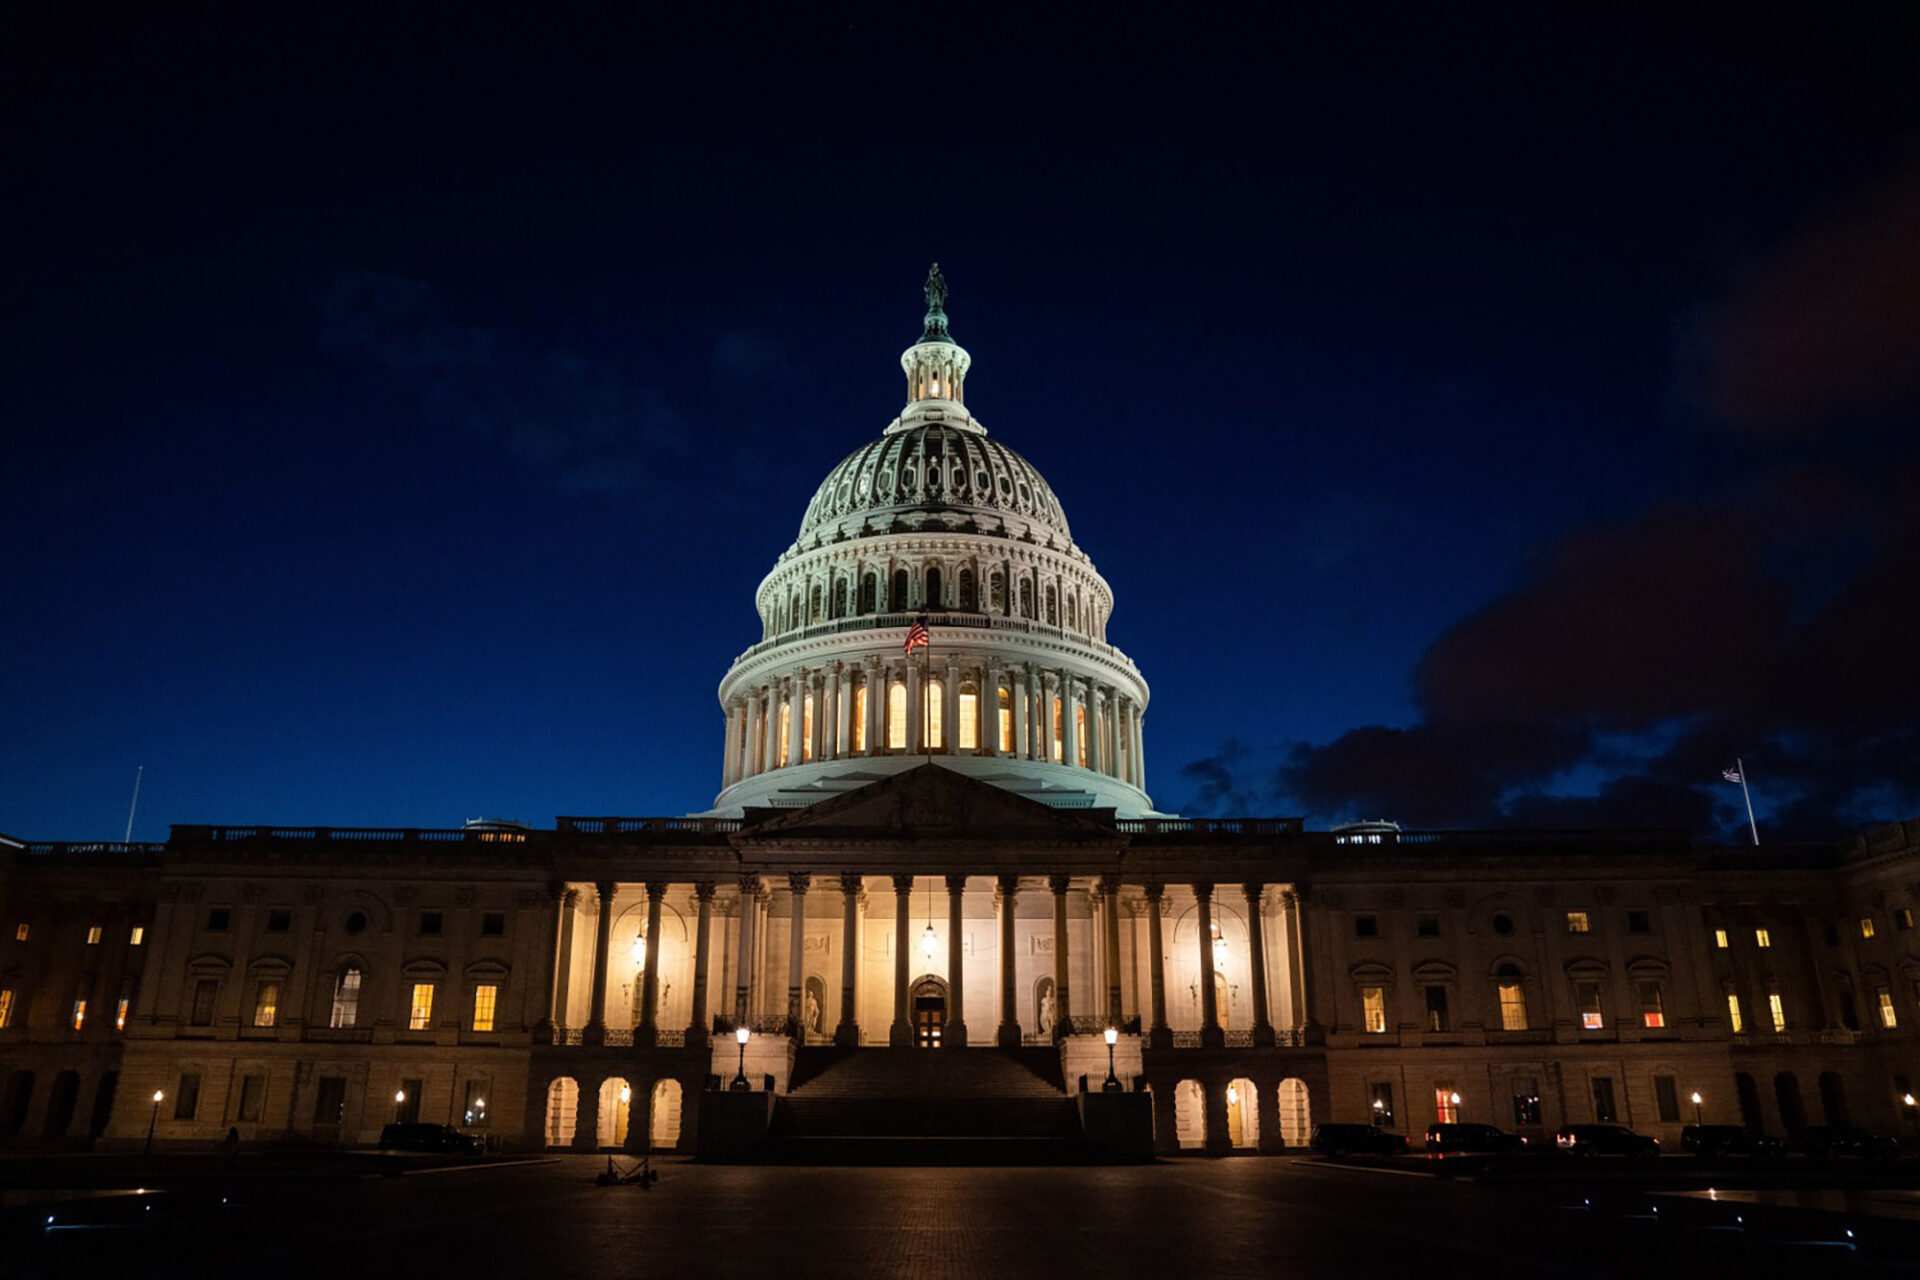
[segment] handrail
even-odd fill
[[[1035,619],[971,612],[943,611],[909,611],[861,615],[839,618],[795,628],[763,640],[740,653],[735,660],[736,665],[781,646],[799,641],[850,632],[908,627],[915,622],[925,622],[930,626],[979,630],[995,630],[1070,640],[1133,667],[1132,659],[1117,647],[1076,630],[1043,623]]]
[[[118,854],[155,855],[165,853],[167,845],[145,842],[105,841],[82,842],[62,841],[28,841],[22,846],[27,854],[42,856],[101,853]]]

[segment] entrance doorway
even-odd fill
[[[937,977],[929,976],[920,979],[911,990],[915,1047],[925,1049],[939,1049],[944,1045],[944,1027],[947,1020],[948,990],[946,983]]]

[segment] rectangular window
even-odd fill
[[[420,935],[425,936],[438,936],[443,932],[444,922],[443,912],[436,910],[427,910],[420,913],[418,926]]]
[[[1447,990],[1442,986],[1428,986],[1424,988],[1427,1030],[1431,1032],[1443,1032],[1450,1029],[1449,1024]]]
[[[230,928],[231,914],[230,909],[225,907],[217,907],[210,909],[207,919],[207,932],[225,932]]]
[[[1370,1107],[1372,1122],[1375,1126],[1385,1128],[1393,1127],[1394,1123],[1393,1087],[1391,1083],[1377,1082],[1370,1085],[1371,1097]]]
[[[1576,982],[1576,999],[1580,1012],[1582,1028],[1586,1030],[1602,1030],[1605,1024],[1600,984],[1592,982]]]
[[[801,756],[802,763],[813,760],[813,744],[815,717],[815,701],[813,693],[809,692],[803,696],[802,705]]]
[[[336,983],[329,1025],[333,1028],[351,1028],[357,1024],[357,1008],[362,976],[359,968],[348,968],[339,974]]]
[[[789,702],[783,701],[780,706],[777,724],[777,767],[786,767],[789,763],[791,706]]]
[[[1590,923],[1589,914],[1585,911],[1567,911],[1566,918],[1567,933],[1572,934],[1585,934],[1590,932]]]
[[[1514,1124],[1521,1127],[1537,1126],[1542,1123],[1542,1102],[1537,1079],[1532,1077],[1522,1078],[1517,1077],[1512,1080]]]
[[[281,983],[277,980],[263,980],[258,986],[255,1003],[253,1023],[254,1027],[269,1028],[277,1025],[277,1012],[281,994]]]
[[[133,925],[130,930],[129,939],[129,946],[136,947],[143,945],[144,939],[144,925]]]
[[[1384,988],[1377,986],[1368,986],[1361,989],[1365,1032],[1373,1034],[1383,1034],[1387,1030]]]
[[[867,688],[864,680],[853,688],[851,713],[849,718],[853,752],[857,754],[866,751]]]
[[[1875,987],[1875,997],[1879,1020],[1884,1029],[1897,1029],[1897,1012],[1890,989],[1884,986]]]
[[[1497,984],[1501,1029],[1507,1031],[1523,1031],[1528,1029],[1528,1018],[1523,984],[1518,981],[1503,981]]]
[[[99,925],[93,925],[88,928],[86,939],[86,945],[91,946],[99,945],[103,937],[103,927]]]
[[[1052,742],[1050,759],[1057,763],[1065,763],[1063,741],[1064,702],[1056,696],[1050,699],[1053,710],[1052,721]]]
[[[266,924],[266,931],[270,933],[285,933],[291,931],[292,919],[292,911],[282,907],[268,910]]]
[[[1653,1080],[1658,1118],[1663,1123],[1678,1123],[1680,1119],[1679,1103],[1676,1078],[1668,1075],[1655,1075]]]
[[[1910,908],[1901,908],[1896,911],[1894,918],[1897,930],[1908,931],[1914,927],[1914,911]]]
[[[78,1031],[83,1029],[85,1021],[87,1008],[87,1000],[79,999],[73,1003],[71,1025],[73,1030]]]
[[[122,997],[117,1000],[115,1015],[115,1025],[116,1031],[124,1031],[131,1001],[126,997]]]
[[[1738,994],[1729,990],[1725,995],[1731,1032],[1737,1035],[1744,1033],[1744,1018]]]
[[[1770,931],[1766,927],[1755,928],[1755,940],[1756,946],[1763,949],[1771,948]]]
[[[1438,917],[1433,915],[1420,915],[1416,921],[1416,936],[1424,938],[1435,938],[1440,936],[1440,922]]]
[[[1359,938],[1372,938],[1378,936],[1378,924],[1377,917],[1372,915],[1355,915],[1354,920],[1355,936]]]
[[[1658,981],[1645,981],[1637,984],[1643,1019],[1643,1027],[1651,1029],[1660,1029],[1665,1027],[1662,986]]]
[[[473,1031],[494,1031],[495,1012],[499,987],[494,984],[479,984],[474,989],[473,1020]]]
[[[1776,1033],[1784,1033],[1787,1027],[1782,996],[1777,992],[1770,992],[1768,998],[1769,1008],[1773,1029]]]
[[[396,1100],[395,1114],[394,1118],[396,1123],[418,1123],[423,1087],[423,1081],[419,1079],[403,1079]]]
[[[200,979],[195,982],[190,1018],[190,1026],[212,1026],[219,985],[218,979]]]
[[[1591,1093],[1593,1105],[1594,1118],[1597,1123],[1609,1124],[1616,1123],[1616,1112],[1613,1082],[1609,1077],[1594,1077],[1591,1081]]]
[[[434,983],[414,983],[411,990],[409,1029],[416,1031],[430,1029],[434,992]]]
[[[1860,936],[1864,939],[1872,939],[1875,935],[1875,925],[1872,917],[1862,917],[1859,921]]]
[[[1459,1095],[1450,1084],[1443,1083],[1435,1087],[1435,1104],[1436,1122],[1442,1124],[1458,1124]]]
[[[1086,720],[1086,708],[1082,705],[1075,708],[1077,766],[1083,768],[1088,767],[1088,753],[1089,743]]]
[[[887,746],[889,750],[904,750],[907,746],[907,695],[904,683],[896,680],[889,684],[887,694]]]
[[[502,912],[484,912],[481,918],[481,936],[498,937],[504,935],[506,926],[506,914]]]
[[[1714,931],[1715,945],[1717,949],[1728,949],[1729,945],[1728,931],[1723,928],[1716,928]]]
[[[465,1092],[465,1106],[463,1110],[463,1122],[466,1127],[482,1127],[488,1124],[488,1105],[486,1097],[489,1090],[485,1081],[474,1080],[467,1082]]]
[[[0,989],[0,1029],[12,1026],[15,998],[15,991],[10,988]]]
[[[1631,910],[1626,913],[1626,929],[1631,934],[1647,934],[1651,932],[1650,913],[1644,910]]]
[[[179,1078],[175,1098],[173,1116],[175,1120],[192,1120],[196,1117],[201,1083],[201,1076],[197,1073],[184,1073]]]
[[[314,1116],[315,1126],[336,1126],[343,1123],[347,1080],[343,1077],[322,1077],[318,1080]]]
[[[242,1077],[236,1119],[242,1122],[258,1122],[262,1116],[266,1079],[264,1075],[253,1074]]]
[[[958,709],[957,744],[960,750],[978,750],[979,699],[978,694],[970,689],[962,689],[958,699]]]
[[[939,750],[944,748],[944,682],[936,679],[926,681],[923,686],[923,695],[926,700],[923,710],[923,734],[925,747],[930,750]]]
[[[15,938],[17,942],[25,942],[29,940],[30,934],[30,924],[23,922],[16,925]]]

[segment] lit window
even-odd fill
[[[1566,915],[1567,932],[1571,934],[1585,934],[1590,932],[1590,922],[1588,913],[1584,911],[1568,911]]]
[[[1383,1034],[1387,1031],[1384,988],[1377,986],[1362,987],[1363,1016],[1366,1033]]]
[[[430,1029],[434,991],[434,985],[430,983],[417,983],[412,986],[409,1021],[409,1029],[417,1031]]]
[[[938,679],[930,679],[925,685],[925,749],[938,750],[944,748],[944,682]]]
[[[362,972],[356,967],[349,967],[339,973],[334,991],[329,1025],[333,1028],[351,1028],[356,1025],[358,1003],[362,982]]]
[[[1077,766],[1085,769],[1088,764],[1088,740],[1086,710],[1085,705],[1076,705],[1075,710],[1076,744]]]
[[[978,750],[979,697],[977,691],[971,686],[963,686],[958,698],[958,708],[957,745],[960,750]]]
[[[1783,1033],[1787,1030],[1782,998],[1778,992],[1771,992],[1768,997],[1769,1007],[1773,1028],[1776,1033]]]
[[[1875,925],[1872,917],[1862,917],[1859,922],[1860,935],[1864,939],[1872,939],[1875,935]]]
[[[1604,1016],[1600,984],[1593,982],[1576,983],[1576,995],[1581,1014],[1581,1024],[1583,1029],[1590,1030],[1604,1029]]]
[[[89,926],[86,939],[86,945],[91,946],[100,945],[103,935],[103,927],[98,925]]]
[[[1725,994],[1730,1026],[1732,1033],[1737,1035],[1744,1033],[1744,1020],[1739,998],[1737,993],[1730,991]]]
[[[786,767],[789,762],[791,716],[791,707],[789,703],[783,702],[781,706],[778,719],[777,748],[777,767]]]
[[[30,932],[30,927],[28,923],[23,922],[16,925],[15,938],[17,942],[24,942],[29,940]]]
[[[0,989],[0,1029],[11,1025],[15,999],[15,991],[10,988]]]
[[[1450,1084],[1439,1084],[1435,1090],[1435,1107],[1437,1124],[1457,1124],[1458,1120],[1459,1094],[1455,1092]]]
[[[808,691],[803,700],[801,754],[801,760],[804,762],[813,760],[813,747],[815,716],[814,695]]]
[[[135,925],[130,928],[129,945],[134,947],[141,946],[144,940],[144,925]]]
[[[1730,944],[1727,930],[1720,928],[1714,929],[1715,945],[1717,949],[1728,949]]]
[[[904,682],[895,680],[889,684],[887,699],[888,726],[887,731],[887,749],[892,750],[904,750],[907,746],[907,695]]]
[[[1498,986],[1498,995],[1501,1029],[1507,1031],[1525,1031],[1528,1026],[1528,1020],[1525,995],[1522,983],[1516,979],[1502,980]]]
[[[866,751],[867,688],[864,679],[853,689],[850,723],[852,742],[852,750],[856,753],[862,753]]]
[[[123,1031],[125,1026],[131,1000],[122,996],[116,1003],[115,1025],[116,1031]]]
[[[1771,943],[1769,930],[1763,927],[1755,929],[1755,938],[1756,946],[1763,949],[1770,948]]]
[[[1911,930],[1914,926],[1914,913],[1912,908],[1900,908],[1895,914],[1896,927],[1902,931]]]
[[[1637,984],[1641,1003],[1644,1027],[1651,1029],[1659,1029],[1665,1026],[1662,989],[1660,983],[1650,981]]]
[[[473,1031],[494,1031],[495,1012],[499,987],[494,984],[480,984],[474,988],[473,1021]]]
[[[1889,988],[1882,986],[1875,989],[1876,1006],[1881,1024],[1884,1029],[1894,1029],[1898,1026],[1896,1008]]]
[[[277,1021],[277,1011],[281,993],[281,983],[275,979],[260,982],[258,989],[254,1012],[253,1026],[265,1028],[275,1027]]]
[[[1051,701],[1053,710],[1052,723],[1052,742],[1050,759],[1055,762],[1065,763],[1063,743],[1064,723],[1064,701],[1058,697],[1052,697]]]
[[[79,1031],[84,1027],[87,1007],[87,1000],[81,999],[74,1002],[72,1013],[72,1030]]]

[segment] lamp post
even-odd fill
[[[1109,1069],[1102,1087],[1103,1092],[1121,1092],[1123,1087],[1115,1072],[1115,1048],[1119,1034],[1117,1028],[1110,1026],[1105,1029],[1104,1036],[1109,1056]]]
[[[163,1091],[157,1090],[152,1095],[152,1108],[149,1127],[146,1137],[143,1156],[150,1155],[159,1109],[164,1096]]]
[[[737,1074],[730,1084],[730,1091],[749,1091],[751,1087],[744,1071],[744,1058],[745,1050],[751,1035],[749,1028],[744,1025],[736,1028],[735,1037],[739,1046],[739,1065]]]
[[[1703,1096],[1697,1089],[1691,1093],[1690,1099],[1695,1108],[1696,1118],[1695,1122],[1697,1127],[1701,1124]]]

